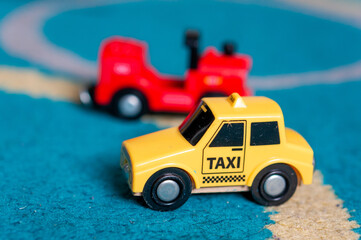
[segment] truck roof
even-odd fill
[[[216,118],[232,119],[247,118],[260,118],[283,117],[282,111],[279,105],[274,101],[266,97],[260,97],[256,96],[252,97],[242,97],[237,93],[232,93],[228,98],[222,97],[203,98],[203,100],[208,106]]]
[[[228,56],[222,53],[219,53],[216,49],[212,47],[208,47],[205,51],[204,55],[200,58],[199,62],[198,71],[207,73],[212,74],[233,75],[238,76],[248,72],[252,65],[252,60],[250,56],[243,54],[235,54]]]
[[[143,42],[134,39],[121,37],[113,37],[106,39],[102,44],[102,52],[101,50],[102,57],[109,57],[126,58],[137,59],[143,61],[145,57],[147,48],[147,45]]]

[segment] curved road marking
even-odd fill
[[[39,1],[30,3],[19,8],[12,12],[3,19],[3,23],[0,28],[0,42],[5,50],[11,55],[28,60],[45,66],[54,71],[64,72],[80,78],[82,82],[88,82],[96,78],[97,68],[95,63],[82,58],[74,53],[66,49],[57,46],[48,41],[42,32],[42,28],[47,20],[61,12],[89,7],[113,4],[124,2],[119,0],[106,1],[95,0],[91,1],[65,1],[61,2],[45,1]],[[268,90],[290,88],[313,84],[331,84],[352,81],[357,81],[361,79],[361,60],[355,63],[327,70],[296,74],[286,74],[262,77],[251,77],[249,83],[255,90]],[[339,2],[333,1],[323,1],[322,5],[310,0],[279,0],[271,3],[269,2],[263,4],[271,5],[280,8],[285,8],[300,11],[330,19],[335,19],[361,29],[361,15],[359,14],[360,6],[354,3],[351,7],[341,7]],[[248,3],[254,1],[243,1],[233,0],[238,3]],[[279,2],[286,3],[287,6],[281,6]],[[311,7],[316,6],[314,10],[309,7]],[[327,11],[328,15],[324,16]],[[298,6],[297,10],[294,6]]]
[[[282,0],[275,0],[283,4],[278,7],[282,8],[282,6],[288,5],[287,9],[291,8],[296,11],[306,14],[311,15],[322,16],[322,18],[339,22],[353,26],[357,28],[361,28],[361,18],[360,14],[361,10],[361,3],[353,0],[340,1],[336,0]]]
[[[0,67],[0,89],[6,92],[13,93],[19,93],[26,94],[33,97],[38,98],[43,98],[43,97],[55,100],[58,100],[74,102],[79,102],[79,93],[81,86],[74,82],[63,78],[57,77],[50,77],[38,72],[31,69],[17,68],[13,67]]]
[[[179,126],[183,121],[185,119],[186,115],[178,114],[158,114],[152,115],[154,114],[149,114],[142,117],[142,121],[144,122],[156,124],[159,128],[164,129],[162,128],[167,128],[175,126]]]
[[[43,27],[47,20],[60,13],[70,10],[79,9],[87,7],[92,7],[105,4],[99,0],[93,0],[91,1],[65,1],[61,2],[53,1],[39,1],[30,3],[20,7],[6,16],[2,21],[0,28],[0,42],[3,48],[8,54],[45,66],[53,71],[64,72],[80,78],[86,82],[96,78],[97,72],[97,67],[96,63],[82,58],[76,54],[68,50],[55,45],[47,40],[43,33]],[[106,4],[111,4],[119,3],[121,1],[107,1]]]
[[[257,90],[266,90],[285,89],[303,86],[319,84],[336,84],[346,82],[361,81],[361,61],[356,61],[358,62],[348,65],[334,68],[324,71],[316,71],[308,73],[304,73],[283,75],[277,75],[265,77],[252,77],[249,81],[249,85],[253,88]]]
[[[343,208],[343,201],[336,196],[331,186],[323,184],[322,174],[316,170],[312,185],[301,185],[297,190],[293,197],[287,202],[279,206],[266,208],[267,212],[277,212],[269,217],[276,223],[268,225],[265,227],[272,231],[274,239],[359,239],[360,235],[351,230],[361,227],[356,222],[347,220],[351,217],[346,208]]]

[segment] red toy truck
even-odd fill
[[[148,111],[155,112],[169,112],[188,113],[191,109],[203,96],[226,96],[236,91],[242,96],[247,96],[253,94],[246,84],[247,76],[252,64],[251,58],[247,55],[234,53],[234,48],[232,44],[226,43],[222,53],[211,47],[207,48],[200,57],[198,53],[198,31],[186,31],[186,44],[190,49],[190,67],[186,72],[183,80],[178,77],[159,74],[156,69],[147,62],[147,44],[137,40],[118,37],[113,37],[104,41],[101,48],[99,79],[98,83],[80,94],[81,101],[85,104],[92,103],[97,106],[106,107],[118,116],[127,119],[134,119],[138,118]]]

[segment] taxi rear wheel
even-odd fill
[[[267,167],[260,172],[256,177],[253,182],[251,189],[252,195],[255,201],[262,205],[269,206],[274,206],[279,205],[285,202],[291,198],[295,191],[298,184],[297,176],[294,170],[289,166],[285,164],[275,164]]]
[[[192,183],[190,178],[187,173],[179,169],[175,168],[167,168],[159,171],[150,177],[145,185],[143,192],[143,197],[145,202],[151,209],[159,211],[169,211],[174,210],[182,206],[188,199],[191,193],[192,189]]]

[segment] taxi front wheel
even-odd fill
[[[252,195],[255,201],[262,205],[269,206],[274,206],[279,205],[285,202],[291,198],[295,191],[298,184],[297,176],[294,170],[289,166],[285,164],[273,164],[260,171],[254,180],[251,189]]]
[[[190,178],[187,173],[177,168],[168,168],[159,171],[150,177],[146,183],[143,192],[143,197],[145,202],[151,209],[159,211],[169,211],[174,210],[178,208],[184,204],[188,199],[191,193],[192,189],[192,183]]]

